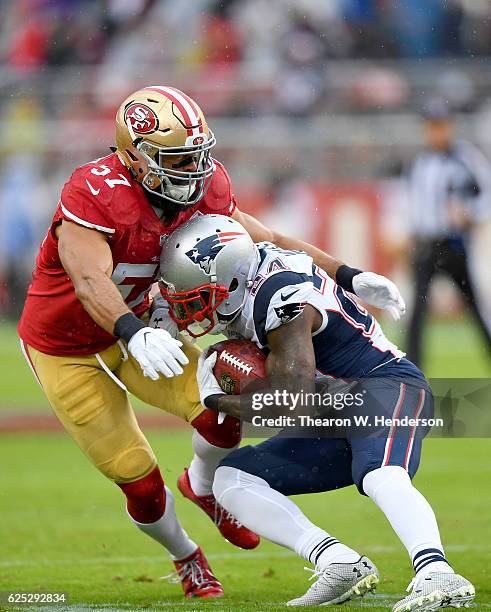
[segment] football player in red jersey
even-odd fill
[[[157,277],[162,243],[171,232],[193,216],[214,213],[231,216],[247,229],[254,241],[274,241],[279,247],[305,249],[337,282],[375,306],[387,308],[397,318],[405,308],[397,288],[385,277],[351,268],[310,245],[272,232],[251,216],[238,209],[226,169],[210,155],[216,141],[197,103],[173,87],[150,86],[133,93],[121,105],[116,116],[116,148],[111,154],[77,168],[64,187],[48,233],[42,242],[19,326],[22,350],[62,425],[96,467],[125,492],[130,519],[141,530],[163,545],[171,553],[186,596],[217,597],[224,593],[218,580],[214,577],[201,550],[178,524],[171,491],[164,485],[154,453],[138,425],[126,393],[131,392],[145,402],[182,417],[193,426],[193,461],[178,481],[179,490],[213,518],[223,536],[241,548],[255,548],[260,539],[217,505],[212,493],[213,472],[222,458],[240,443],[239,422],[229,415],[219,424],[216,413],[201,406],[195,374],[199,349],[177,336],[168,318],[156,328],[150,324],[163,317],[150,314],[150,290]]]

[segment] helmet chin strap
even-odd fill
[[[155,198],[151,198],[151,203],[159,208],[167,208],[167,203],[155,202],[153,200],[161,199],[166,200],[174,207],[173,215],[179,208],[180,202],[184,207],[189,205],[189,200],[196,190],[197,184],[197,180],[189,180],[186,185],[181,185],[173,183],[171,178],[162,174],[161,169],[152,157],[147,153],[142,144],[143,138],[136,135],[130,122],[127,122],[127,128],[132,141],[132,146],[137,150],[138,156],[129,149],[121,152],[121,156],[125,158],[123,162],[129,168],[135,179],[143,185],[148,193],[155,192]],[[160,187],[161,191],[157,191]]]
[[[151,164],[152,160],[146,156],[142,151],[137,150],[141,158],[138,157],[128,149],[121,151],[114,149],[121,161],[130,171],[134,179],[143,185],[145,183],[149,188],[144,190],[145,195],[152,207],[162,210],[164,214],[163,218],[170,220],[174,219],[180,212],[186,208],[185,204],[181,205],[174,200],[180,200],[186,202],[188,191],[187,187],[182,188],[171,184],[165,186],[167,194],[169,185],[175,192],[170,194],[170,198],[153,193],[153,189],[157,184],[158,178],[155,174],[151,175]],[[153,181],[153,185],[148,185],[148,180]],[[181,189],[185,191],[185,193],[181,193]]]
[[[175,216],[181,209],[178,203],[170,199],[152,193],[154,189],[160,185],[160,180],[154,172],[152,175],[152,170],[153,160],[143,152],[138,149],[138,153],[142,156],[143,160],[139,159],[131,153],[128,149],[126,152],[127,159],[126,161],[135,179],[139,182],[148,186],[150,188],[145,190],[145,194],[151,205],[166,212],[166,216],[171,217]],[[168,194],[172,197],[185,201],[187,194],[187,188],[186,192],[183,196],[178,198],[175,193]],[[173,186],[169,181],[170,186],[176,189],[180,189],[179,187]],[[146,163],[146,169],[142,162]]]
[[[138,149],[139,152],[142,156],[147,164],[147,171],[142,179],[139,179],[143,183],[152,191],[159,187],[164,182],[164,187],[163,191],[166,196],[180,202],[186,203],[190,196],[194,191],[196,187],[196,181],[193,181],[184,186],[176,185],[167,177],[159,175],[154,171],[158,169],[158,166],[152,158],[144,152]],[[138,179],[141,175],[141,163],[135,173]],[[158,199],[161,196],[155,195]]]
[[[177,200],[182,202],[186,202],[194,191],[196,186],[196,181],[191,181],[187,186],[182,186],[174,185],[168,177],[162,177],[165,184],[164,193]]]
[[[217,335],[222,333],[225,331],[228,322],[224,322],[220,321],[220,315],[216,309],[211,315],[212,319],[205,318],[197,324],[203,329],[206,329],[209,325],[213,324],[211,328],[208,332],[212,335]],[[216,261],[212,261],[210,267],[209,278],[211,284],[216,286],[218,280],[217,276],[216,267]]]
[[[218,313],[217,314],[213,321],[209,318],[205,318],[201,321],[194,321],[188,328],[192,330],[200,331],[208,329],[212,325],[211,329],[206,332],[211,335],[218,335],[224,333],[229,323],[220,321]]]

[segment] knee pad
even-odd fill
[[[127,497],[127,508],[128,512],[133,519],[139,523],[153,523],[163,516],[165,510],[166,492],[164,484],[158,465],[146,476],[138,480],[128,483],[117,483]]]
[[[258,484],[262,486],[269,487],[270,485],[263,479],[257,476],[250,474],[239,469],[227,466],[219,466],[215,472],[213,487],[213,493],[219,504],[226,493],[232,489],[244,489],[254,484]]]
[[[375,500],[378,489],[383,486],[394,480],[397,480],[398,484],[404,486],[412,486],[410,477],[406,470],[399,466],[383,466],[366,473],[361,482],[361,493],[363,493]]]
[[[241,424],[239,419],[227,415],[223,423],[218,424],[218,413],[208,409],[203,412],[191,422],[191,425],[212,445],[222,448],[233,448],[239,444],[241,439]]]
[[[149,445],[140,444],[136,444],[121,451],[109,459],[101,463],[97,464],[98,469],[109,478],[119,484],[122,483],[133,482],[145,476],[155,468],[157,462],[154,454]]]
[[[239,470],[227,466],[221,467],[219,466],[215,472],[213,483],[213,493],[218,503],[221,503],[221,497],[230,487],[238,486],[236,479]]]

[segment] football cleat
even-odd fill
[[[303,596],[287,602],[286,606],[303,606],[339,604],[354,598],[362,597],[366,594],[375,590],[379,581],[379,574],[375,565],[367,557],[362,556],[356,563],[334,563],[323,569],[317,569],[304,568],[312,573],[310,580],[317,578],[317,580]]]
[[[224,538],[237,547],[245,549],[252,549],[257,547],[260,541],[259,536],[244,526],[231,514],[222,507],[216,500],[214,495],[198,496],[193,492],[190,482],[187,467],[183,474],[179,477],[177,485],[183,496],[192,501],[208,515],[215,524]]]
[[[452,607],[457,608],[464,607],[468,607],[475,596],[475,590],[473,585],[465,578],[457,574],[441,572],[431,572],[419,578],[415,576],[407,588],[411,593],[393,606],[393,612],[409,612],[413,610],[420,612],[433,611],[443,607]]]
[[[199,546],[194,553],[182,560],[174,561],[176,572],[162,578],[172,583],[181,583],[186,598],[215,598],[222,597],[224,593],[222,585],[213,574],[205,556]]]

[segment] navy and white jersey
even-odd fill
[[[303,252],[284,250],[268,242],[259,243],[260,263],[252,286],[249,290],[241,314],[228,328],[227,335],[252,340],[261,348],[267,347],[267,333],[301,315],[306,304],[310,304],[322,314],[322,323],[319,329],[312,334],[318,373],[338,378],[355,378],[370,375],[382,367],[400,362],[405,354],[386,338],[379,324],[370,313],[360,306],[352,295],[341,288],[321,269],[314,264],[312,258]],[[414,368],[415,373],[420,372],[409,362],[402,360]],[[410,368],[405,374],[414,375]]]
[[[421,238],[441,238],[454,233],[450,213],[450,209],[453,200],[464,206],[471,219],[477,223],[491,216],[491,166],[479,149],[469,142],[456,141],[448,151],[442,152],[431,150],[423,150],[413,161],[407,174],[408,200],[408,216],[412,233]]]

